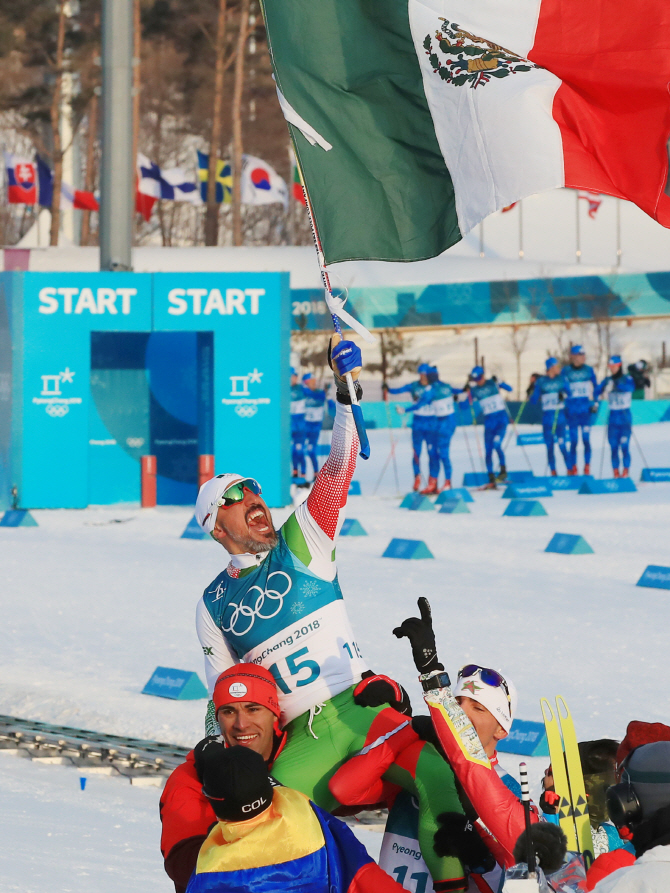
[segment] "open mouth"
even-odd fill
[[[249,530],[257,534],[263,535],[272,532],[272,527],[268,520],[267,515],[261,507],[256,506],[249,509],[246,515],[246,520]]]
[[[235,736],[235,742],[243,746],[247,746],[258,738],[258,734],[252,734],[250,735],[245,735]]]

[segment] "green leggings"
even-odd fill
[[[375,708],[357,706],[354,702],[352,687],[329,700],[312,720],[310,733],[309,714],[301,715],[287,725],[288,737],[286,745],[272,767],[272,773],[282,784],[305,793],[321,808],[332,811],[339,805],[328,788],[328,782],[342,764],[365,746],[369,729],[375,718],[386,706]],[[439,858],[433,849],[433,839],[437,827],[436,816],[443,812],[463,812],[458,796],[452,771],[432,745],[425,743],[413,771],[393,764],[384,775],[384,780],[398,785],[416,797],[419,803],[419,842],[423,856],[435,882],[462,878],[464,873],[459,860],[451,857]],[[447,884],[443,889],[452,890],[463,888]]]

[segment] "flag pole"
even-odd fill
[[[298,156],[296,151],[296,164],[299,168],[301,174],[302,186],[322,280],[326,294],[326,301],[336,333],[342,337],[341,325],[337,314],[331,285],[328,273],[325,266],[325,258],[317,229],[309,195],[305,183],[305,179],[299,166]],[[370,455],[370,447],[362,411],[356,395],[354,384],[351,373],[347,373],[345,377],[350,397],[352,412],[360,444],[359,456],[367,461]]]
[[[576,262],[581,263],[581,249],[580,226],[579,203],[579,194],[577,190],[575,190],[576,226]]]
[[[616,262],[617,269],[621,264],[622,251],[621,244],[621,199],[617,198],[616,201]]]

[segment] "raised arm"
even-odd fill
[[[337,391],[336,411],[329,456],[318,474],[308,499],[299,506],[282,528],[285,539],[292,552],[318,576],[328,580],[334,579],[336,571],[333,553],[333,546],[344,519],[348,490],[355,468],[359,444],[344,375],[349,371],[356,380],[361,368],[361,350],[352,342],[344,341],[335,345],[332,350],[332,361]],[[356,381],[357,397],[361,398],[362,390]]]
[[[498,383],[499,387],[508,392],[512,392],[513,390],[512,386],[508,385],[506,382],[502,381]]]

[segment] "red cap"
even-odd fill
[[[240,663],[231,667],[219,676],[214,688],[213,698],[216,714],[223,705],[245,701],[256,703],[269,708],[279,719],[280,713],[276,683],[271,673],[263,667],[252,663]]]
[[[649,723],[641,721],[631,721],[628,725],[626,735],[624,739],[619,746],[616,756],[617,771],[619,770],[623,762],[630,752],[636,748],[643,745],[659,741],[670,741],[670,727],[662,723]]]

